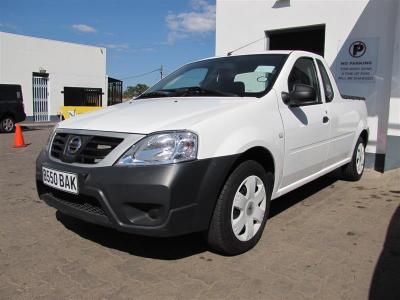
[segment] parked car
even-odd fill
[[[12,132],[15,128],[15,123],[20,122],[25,120],[26,116],[24,110],[23,100],[21,86],[13,84],[0,84],[0,131],[8,133]]]
[[[36,182],[40,198],[63,213],[88,221],[132,233],[154,236],[174,236],[203,231],[210,246],[220,252],[230,255],[240,254],[252,248],[259,240],[266,224],[271,201],[339,167],[347,180],[359,180],[364,170],[365,147],[368,140],[367,113],[365,102],[360,98],[342,97],[324,58],[311,53],[298,51],[272,51],[260,54],[231,56],[203,60],[185,65],[165,78],[134,100],[61,122],[51,135],[47,146],[38,157],[36,167]]]

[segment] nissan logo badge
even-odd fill
[[[79,136],[75,136],[70,139],[68,144],[67,146],[67,150],[69,154],[74,154],[78,152],[82,145],[82,141],[80,137]]]

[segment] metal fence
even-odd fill
[[[123,82],[120,80],[109,77],[108,80],[108,99],[107,104],[108,106],[120,103],[122,102],[122,98]]]

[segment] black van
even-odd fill
[[[13,131],[15,127],[15,123],[20,122],[25,120],[26,116],[24,109],[22,93],[21,86],[13,84],[0,84],[0,131],[9,133]]]

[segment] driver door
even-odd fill
[[[282,182],[280,188],[289,187],[297,183],[301,183],[304,179],[314,174],[323,169],[327,157],[329,146],[330,124],[326,109],[326,104],[322,99],[314,59],[307,57],[300,57],[294,64],[287,80],[288,91],[293,91],[295,84],[303,84],[311,86],[316,90],[315,102],[303,106],[293,107],[286,105],[283,101],[279,101],[279,107],[283,122],[285,131],[285,144],[284,167]]]

